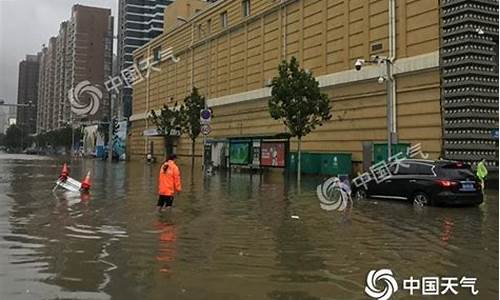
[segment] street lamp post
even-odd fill
[[[109,119],[108,126],[108,160],[111,164],[112,160],[113,152],[113,141],[112,143],[113,136],[113,132],[114,126],[113,122],[114,108],[114,104],[116,95],[112,94],[110,98],[111,98]]]
[[[393,110],[394,106],[393,87],[394,83],[393,70],[393,63],[391,59],[387,57],[374,56],[371,60],[357,59],[355,63],[355,70],[360,71],[364,65],[371,64],[377,64],[375,65],[385,64],[385,76],[378,76],[378,83],[382,84],[385,82],[386,86],[387,102],[387,151],[388,159],[392,158],[392,143],[396,136],[396,133],[394,129],[394,112]]]

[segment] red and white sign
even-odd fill
[[[285,144],[277,142],[276,143],[264,142],[261,145],[261,166],[280,167],[285,167]]]
[[[205,124],[204,123],[201,127],[201,133],[206,136],[206,135],[210,134],[212,130],[210,126],[211,125]]]

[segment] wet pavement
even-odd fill
[[[96,160],[74,160],[70,167],[71,175],[79,180],[91,169],[93,182],[91,197],[85,198],[60,191],[53,193],[52,189],[61,167],[61,160],[30,156],[16,156],[0,154],[0,299],[293,299],[369,299],[364,293],[366,274],[373,269],[390,268],[398,279],[424,276],[477,277],[478,295],[473,298],[466,290],[460,289],[457,296],[427,297],[431,299],[498,299],[498,190],[487,191],[485,203],[478,207],[454,208],[415,207],[403,202],[376,200],[358,201],[343,212],[321,210],[315,188],[324,179],[317,177],[306,177],[299,197],[294,181],[276,172],[254,177],[244,173],[218,174],[204,179],[198,171],[193,177],[189,166],[181,166],[184,191],[176,198],[174,212],[159,215],[155,210],[157,165],[149,165],[139,162],[110,164]],[[400,291],[391,299],[420,299],[409,295],[407,291]]]

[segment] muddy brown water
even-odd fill
[[[136,162],[112,164],[96,160],[74,160],[70,166],[71,175],[78,179],[91,169],[93,185],[90,197],[85,198],[60,191],[52,192],[54,182],[60,171],[62,160],[42,157],[0,154],[0,299],[308,299],[371,299],[363,292],[368,271],[390,268],[399,282],[404,278],[428,276],[476,277],[479,294],[472,299],[498,299],[498,190],[488,190],[485,203],[478,207],[454,208],[414,207],[404,202],[377,200],[356,201],[344,212],[321,210],[315,188],[324,179],[317,177],[305,177],[299,197],[294,180],[277,173],[254,176],[240,173],[218,174],[204,179],[198,169],[192,176],[190,167],[182,166],[183,192],[176,198],[173,212],[160,215],[155,211],[157,166]],[[471,299],[471,294],[461,288],[458,295],[428,296],[429,299]],[[422,297],[412,296],[401,289],[390,299],[418,299]]]

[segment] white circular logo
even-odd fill
[[[366,282],[365,293],[369,296],[375,299],[382,300],[389,300],[393,293],[397,292],[398,288],[398,284],[393,275],[392,271],[389,269],[381,269],[379,270],[372,270],[367,274]],[[380,281],[382,285],[383,283],[383,288],[381,288],[376,284]]]
[[[349,200],[350,189],[336,177],[332,177],[327,180],[323,183],[317,186],[317,195],[320,201],[320,206],[324,209],[329,211],[334,210],[343,211],[347,207]]]
[[[88,81],[82,81],[68,91],[68,96],[71,106],[72,112],[78,115],[94,115],[97,111],[99,107],[100,101],[102,98],[102,93],[99,88],[93,85]],[[88,103],[82,103],[81,96],[85,94],[90,94],[90,99]]]

